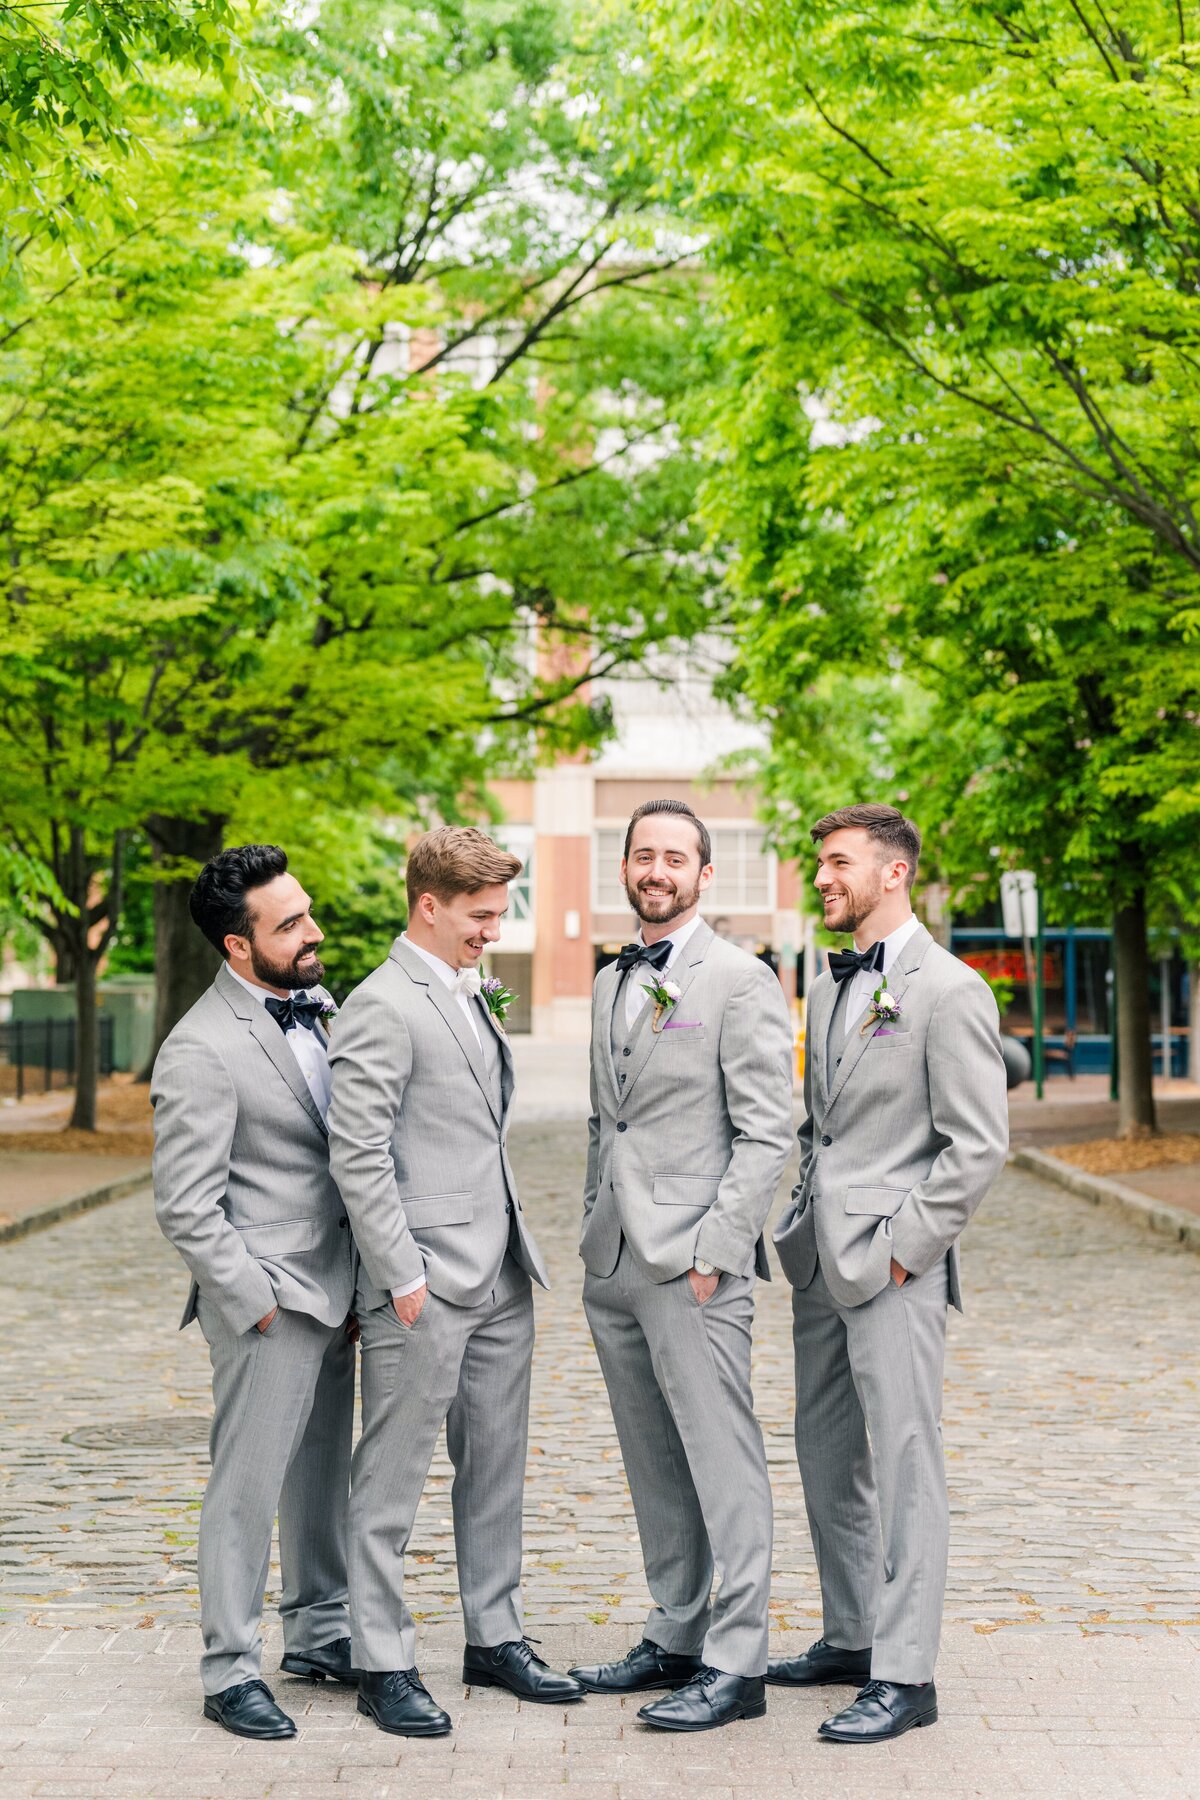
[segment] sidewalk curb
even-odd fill
[[[143,1171],[47,1204],[15,1218],[0,1216],[0,1245],[17,1240],[35,1231],[46,1228],[66,1219],[127,1196],[148,1185],[152,1169],[148,1163]]]
[[[1012,1165],[1042,1176],[1095,1205],[1120,1212],[1134,1222],[1172,1240],[1191,1251],[1200,1253],[1200,1216],[1161,1203],[1117,1181],[1082,1171],[1036,1148],[1022,1148],[1011,1153],[1009,1160]]]

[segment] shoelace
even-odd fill
[[[495,1654],[497,1661],[507,1652],[513,1653],[523,1669],[528,1667],[532,1661],[542,1661],[531,1648],[531,1644],[541,1642],[536,1639],[531,1640],[524,1639],[511,1641],[507,1644],[499,1646]]]
[[[721,1671],[715,1667],[707,1666],[694,1678],[702,1690],[712,1685],[720,1677]]]
[[[253,1690],[258,1690],[274,1703],[271,1693],[265,1682],[260,1679],[251,1679],[230,1689],[223,1697],[228,1702],[239,1700]]]
[[[873,1698],[881,1699],[884,1691],[888,1684],[881,1680],[870,1680],[862,1689],[857,1697],[859,1701]]]

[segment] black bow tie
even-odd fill
[[[669,960],[673,947],[672,939],[668,938],[650,946],[634,943],[623,946],[617,958],[617,970],[623,973],[641,962],[647,963],[657,972],[661,971]]]
[[[882,973],[884,966],[884,945],[882,940],[862,952],[848,951],[830,951],[827,956],[828,966],[835,983],[839,983],[861,970],[876,970]]]
[[[285,1034],[295,1026],[313,1030],[323,1011],[321,1003],[314,1000],[290,997],[285,1000],[270,995],[265,1001],[266,1009],[276,1021]]]

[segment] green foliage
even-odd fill
[[[692,516],[701,460],[675,423],[707,372],[713,339],[692,284],[670,285],[669,221],[583,127],[589,96],[556,71],[569,43],[565,16],[537,0],[370,5],[341,2],[302,22],[291,10],[258,16],[246,44],[271,111],[245,113],[220,79],[149,63],[113,89],[146,154],[127,165],[128,215],[99,218],[88,263],[46,234],[28,247],[0,290],[0,684],[0,824],[6,841],[45,865],[67,901],[109,942],[130,891],[129,849],[153,820],[215,819],[231,833],[282,837],[301,863],[320,843],[323,869],[354,865],[371,812],[412,820],[483,813],[486,774],[601,739],[611,720],[586,692],[594,675],[669,649],[709,618],[711,577]],[[42,927],[61,946],[69,917],[43,886]],[[129,920],[128,954],[141,956],[142,924]]]
[[[105,212],[130,213],[129,199],[119,188],[127,157],[139,148],[136,94],[142,57],[218,75],[230,89],[241,78],[235,33],[239,8],[229,0],[122,0],[118,6],[85,0],[38,4],[0,4],[0,196],[5,224],[0,234],[0,255],[19,256],[34,238],[68,239]]]
[[[1051,0],[1005,5],[896,4],[874,14],[791,0],[781,5],[645,7],[657,63],[626,99],[675,199],[708,237],[726,319],[727,397],[714,419],[716,463],[704,502],[714,530],[734,544],[741,658],[730,678],[774,725],[767,771],[780,811],[800,818],[828,796],[831,768],[849,793],[904,799],[926,828],[930,864],[956,884],[1019,859],[1038,868],[1054,906],[1069,883],[1075,917],[1106,918],[1144,892],[1161,915],[1196,893],[1200,700],[1198,491],[1197,236],[1193,170],[1200,101],[1185,14],[1141,3],[1112,14]]]

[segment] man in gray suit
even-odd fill
[[[637,1717],[661,1730],[704,1730],[764,1714],[772,1527],[771,1497],[761,1432],[754,1414],[749,1371],[755,1278],[769,1276],[761,1233],[790,1148],[792,1125],[791,1030],[783,992],[768,966],[715,935],[698,916],[699,897],[713,877],[711,843],[705,826],[684,802],[660,799],[639,807],[630,822],[620,874],[642,931],[595,981],[591,1062],[591,1113],[581,1252],[585,1264],[584,1303],[609,1395],[634,1504],[654,1606],[641,1643],[620,1662],[571,1671],[591,1690],[610,1694],[673,1688],[671,1696],[643,1707]],[[721,1584],[712,1604],[714,1568]]]
[[[330,1077],[323,1021],[333,1010],[316,947],[322,942],[307,896],[275,846],[251,845],[224,851],[204,867],[189,898],[193,919],[225,960],[212,985],[167,1037],[153,1070],[155,1203],[160,1226],[194,1277],[181,1325],[197,1319],[209,1345],[213,1374],[212,1466],[201,1513],[198,1547],[205,1715],[239,1736],[258,1738],[294,1737],[295,1727],[261,1680],[261,1616],[274,1520],[279,1513],[285,1670],[312,1679],[354,1682],[347,1623],[345,1540],[354,1386],[353,1247],[345,1213],[329,1171],[325,1121]]]
[[[854,934],[855,951],[833,952],[809,999],[800,1177],[774,1238],[793,1289],[797,1453],[822,1589],[825,1635],[802,1656],[771,1663],[767,1679],[785,1686],[850,1682],[862,1688],[855,1702],[820,1726],[819,1736],[838,1742],[880,1742],[938,1718],[934,1681],[948,1554],[948,1510],[940,1425],[947,1305],[961,1309],[957,1239],[1005,1161],[1008,1134],[1005,1078],[994,997],[978,974],[933,941],[910,910],[921,839],[915,826],[890,805],[842,807],[812,827],[826,927]]]
[[[403,1596],[403,1559],[442,1422],[455,1471],[452,1498],[460,1591],[467,1634],[463,1679],[471,1685],[502,1685],[524,1699],[556,1703],[583,1698],[578,1683],[548,1669],[523,1638],[521,1597],[522,1507],[534,1325],[531,1280],[548,1286],[543,1263],[521,1208],[506,1148],[514,1065],[496,1001],[481,986],[479,962],[498,934],[520,862],[477,830],[442,827],[419,840],[406,863],[409,923],[386,959],[347,1000],[332,1037],[331,1163],[362,1254],[357,1306],[363,1342],[362,1432],[353,1461],[349,1572],[352,1641],[362,1676],[357,1707],[386,1731],[405,1736],[440,1736],[452,1723],[421,1683],[415,1664],[415,1626]]]

